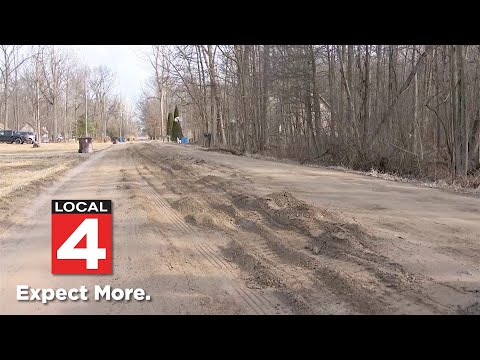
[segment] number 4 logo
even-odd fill
[[[52,274],[112,274],[112,229],[111,200],[52,200]]]
[[[98,248],[98,219],[85,219],[70,236],[57,251],[57,259],[65,260],[76,259],[86,259],[86,269],[98,269],[98,259],[106,259],[106,248]],[[86,248],[75,248],[75,247],[86,235]]]

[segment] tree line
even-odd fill
[[[253,153],[260,152],[299,160],[303,162],[336,164],[363,170],[377,168],[385,171],[434,177],[465,176],[479,169],[480,118],[479,83],[480,46],[466,45],[190,45],[168,46],[154,45],[146,56],[152,74],[139,105],[145,127],[152,138],[165,137],[168,113],[175,104],[180,106],[184,120],[184,131],[201,143],[207,134],[211,134],[211,145]]]
[[[48,134],[49,140],[56,140],[61,134],[64,141],[88,135],[99,141],[109,137],[136,134],[137,130],[133,109],[129,109],[126,100],[113,92],[117,75],[106,65],[90,67],[82,63],[69,48],[50,46],[0,45],[0,101],[0,123],[4,129],[18,130],[26,124],[30,124],[38,134]]]

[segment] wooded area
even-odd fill
[[[363,170],[374,168],[384,171],[433,178],[464,177],[479,170],[480,115],[479,86],[480,46],[452,45],[195,45],[166,46],[154,45],[148,55],[152,78],[139,106],[147,131],[152,138],[161,138],[165,133],[167,113],[177,104],[184,119],[184,132],[202,143],[205,134],[212,133],[212,145],[243,152],[268,154],[312,163],[335,164]]]
[[[26,125],[34,128],[37,134],[41,134],[51,141],[55,140],[61,133],[63,141],[85,136],[86,132],[97,140],[115,136],[126,136],[137,133],[137,124],[134,119],[134,109],[129,109],[126,100],[113,92],[116,75],[108,66],[87,67],[69,49],[52,46],[36,46],[0,45],[0,76],[1,82],[0,97],[1,101],[0,114],[0,128],[18,130]]]

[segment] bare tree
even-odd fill
[[[4,113],[4,124],[5,128],[8,128],[9,114],[8,109],[10,93],[11,78],[14,73],[15,77],[19,68],[27,59],[25,56],[23,59],[19,58],[19,52],[22,47],[21,45],[0,45],[0,72],[2,79],[3,91],[4,99],[3,103]]]
[[[65,78],[68,67],[68,55],[63,51],[56,51],[55,46],[45,47],[41,61],[41,68],[43,79],[41,90],[44,97],[52,107],[53,123],[53,138],[55,142],[58,137],[57,107],[61,94],[62,86],[65,82]]]
[[[107,67],[102,65],[103,66],[94,67],[89,81],[89,85],[94,94],[99,106],[100,110],[100,122],[103,126],[102,133],[103,136],[106,136],[106,134],[108,123],[108,119],[106,115],[107,98],[115,83],[116,77],[112,70]]]

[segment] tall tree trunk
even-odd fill
[[[457,75],[457,59],[455,54],[455,50],[456,50],[454,45],[449,45],[450,53],[450,58],[451,72],[450,76],[451,98],[451,112],[450,127],[452,143],[452,175],[459,175],[459,165],[458,138],[457,134],[458,128],[457,120],[458,112],[458,91],[457,82],[458,84]]]
[[[56,97],[53,97],[52,102],[53,120],[53,124],[54,142],[58,141],[57,140],[58,135],[57,122],[57,113],[56,109],[57,101]]]
[[[417,73],[414,75],[412,87],[413,86],[412,98],[413,108],[413,123],[411,127],[413,129],[412,146],[411,148],[415,154],[418,152],[417,145],[417,137],[419,136],[418,131],[418,93],[418,75]],[[415,45],[413,45],[411,62],[412,70],[415,65],[415,57],[416,59],[415,52],[416,50]]]
[[[337,51],[339,59],[340,66],[340,70],[343,84],[346,92],[347,98],[347,113],[349,125],[351,127],[355,127],[355,110],[353,104],[353,98],[351,88],[351,83],[352,79],[347,79],[345,72],[344,60],[342,56],[339,48],[337,46]],[[349,51],[348,62],[349,73],[350,71],[350,67],[353,67],[353,47],[351,50],[349,46],[348,53]]]
[[[56,142],[57,141],[58,133],[57,110],[56,112],[58,86],[57,81],[57,69],[55,61],[55,46],[53,46],[52,49],[52,60],[51,58],[53,69],[53,84],[52,82],[53,90],[52,102],[53,108],[53,128],[54,142]]]
[[[270,45],[264,45],[263,50],[263,58],[262,81],[261,116],[261,135],[260,148],[263,152],[264,147],[267,142],[266,132],[267,126],[268,109],[269,95],[269,84],[270,62]]]
[[[309,46],[310,54],[310,60],[312,79],[312,87],[315,118],[315,123],[316,145],[317,156],[320,156],[321,146],[320,142],[321,136],[321,110],[320,103],[318,95],[316,79],[316,64],[313,44]],[[331,137],[335,137],[335,129],[332,129]]]
[[[457,116],[456,118],[458,126],[456,131],[457,135],[457,175],[466,177],[468,168],[468,129],[466,121],[466,99],[464,66],[465,54],[465,49],[464,45],[455,45],[455,52],[458,72],[457,79]]]
[[[379,120],[380,112],[380,94],[382,93],[381,88],[381,80],[383,75],[381,70],[382,70],[382,45],[377,45],[376,55],[376,85],[375,102],[374,107],[375,105],[375,120],[377,121]]]
[[[330,49],[330,45],[325,48],[327,49],[328,69],[328,78],[329,98],[330,104],[331,106],[335,106],[334,94],[335,78],[334,74],[335,70],[333,55],[333,53]],[[346,134],[346,130],[345,121],[342,119],[338,119],[343,122],[342,123],[342,130],[344,134]],[[331,109],[331,122],[335,121],[334,120],[333,112]],[[342,96],[341,92],[340,91],[340,96]],[[350,126],[350,124],[347,125]],[[334,44],[333,47],[335,46]]]
[[[164,89],[164,78],[165,60],[165,56],[162,55],[162,73],[160,87],[160,134],[162,138],[162,142],[164,138],[164,96],[165,98]]]
[[[14,59],[14,69],[15,67],[14,74],[15,78],[14,93],[14,99],[13,110],[14,114],[15,128],[16,130],[20,130],[19,125],[19,112],[18,91],[18,86],[19,88],[18,79],[18,66],[16,61],[17,57],[15,54]]]
[[[35,61],[35,80],[36,102],[36,115],[37,141],[37,145],[41,147],[42,135],[41,127],[40,114],[40,87],[39,61],[38,57],[40,56],[39,52],[36,56]]]
[[[469,146],[469,170],[475,170],[480,163],[480,110],[477,110],[470,135]]]
[[[6,69],[4,77],[4,82],[5,86],[4,91],[4,129],[9,129],[8,123],[9,119],[8,114],[8,102],[9,96],[8,92],[9,84],[9,75],[8,73],[9,69]]]
[[[196,46],[197,58],[197,65],[199,73],[200,87],[200,92],[202,96],[201,106],[201,110],[204,117],[205,127],[205,132],[213,135],[213,128],[210,124],[211,120],[210,121],[207,115],[207,103],[206,86],[204,66],[202,59],[200,46],[198,45]]]
[[[388,93],[388,107],[392,107],[393,111],[393,105],[395,101],[397,94],[397,76],[396,72],[397,56],[398,51],[396,45],[389,45],[389,58]],[[388,123],[388,134],[391,141],[393,134],[393,125],[396,120],[396,118],[393,113],[392,116],[389,116]]]
[[[355,111],[354,100],[352,92],[353,84],[353,73],[354,51],[354,45],[348,45],[347,50],[348,48],[347,63],[347,77],[345,80],[344,60],[339,55],[340,67],[341,71],[347,96],[347,115],[349,126],[354,127],[356,122],[355,117]]]
[[[370,52],[369,45],[366,45],[365,52],[365,68],[364,91],[364,114],[363,119],[362,140],[362,144],[365,144],[367,136],[369,120],[370,116],[370,91],[369,87],[370,79]]]
[[[67,127],[68,121],[68,81],[66,81],[65,88],[65,105],[64,124],[64,141],[65,141],[69,140],[71,135],[70,131],[67,132],[68,126]]]
[[[216,127],[220,129],[221,141],[224,144],[226,144],[226,140],[224,123],[221,108],[221,103],[217,88],[216,76],[215,63],[214,55],[212,49],[212,45],[207,45],[207,50],[209,69],[211,89],[211,105],[215,104],[216,116],[218,123]]]
[[[306,118],[307,124],[310,130],[313,145],[314,145],[316,151],[317,153],[318,146],[315,134],[313,121],[312,114],[312,110],[311,95],[309,90],[305,95],[305,103],[306,109],[305,107],[306,114]]]

